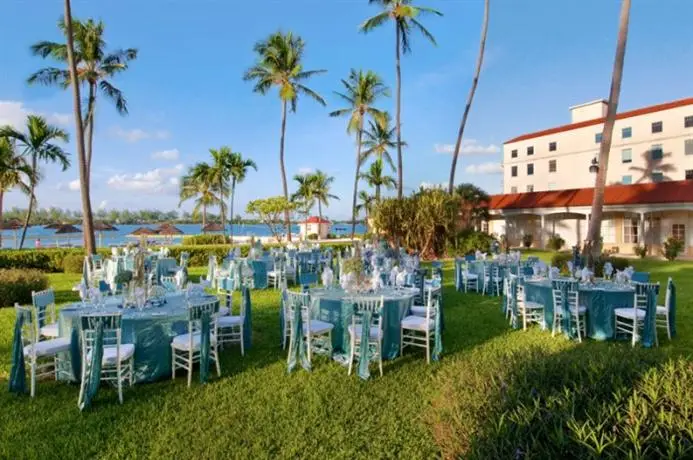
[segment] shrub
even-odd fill
[[[49,284],[46,275],[38,270],[32,269],[27,270],[11,269],[8,270],[4,269],[0,271],[0,307],[11,306],[16,302],[20,304],[31,304],[32,301],[31,292],[47,289]]]
[[[474,253],[478,250],[487,253],[491,252],[491,246],[496,239],[493,236],[483,232],[478,232],[471,230],[464,230],[456,234],[452,242],[448,246],[448,255],[461,256]]]
[[[565,241],[560,235],[556,234],[552,234],[548,241],[548,245],[549,249],[551,249],[555,251],[560,251],[565,244]]]
[[[619,257],[615,257],[604,254],[595,262],[595,276],[599,277],[603,276],[603,267],[606,262],[610,262],[615,270],[623,270],[629,266],[632,263],[627,259]],[[565,251],[555,253],[552,257],[551,265],[557,267],[563,271],[567,270],[567,262],[573,260],[573,252]]]
[[[63,271],[66,273],[81,273],[83,269],[84,260],[84,256],[77,254],[67,254],[63,259]]]
[[[201,245],[224,244],[228,244],[228,237],[222,234],[202,234],[189,236],[184,237],[182,241],[183,245]]]
[[[640,257],[640,258],[644,258],[647,256],[648,250],[649,249],[647,245],[639,246],[641,245],[635,245],[633,249],[634,253]]]
[[[319,239],[319,235],[315,233],[310,233],[312,234],[307,235],[307,239],[310,240],[317,240]]]
[[[532,246],[533,240],[533,235],[531,234],[524,234],[522,237],[522,243],[525,248],[529,248]]]
[[[681,240],[673,237],[669,237],[664,243],[663,254],[667,260],[672,261],[676,259],[684,249],[684,242]]]

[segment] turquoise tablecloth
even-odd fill
[[[117,307],[121,300],[117,297],[108,298],[107,306],[97,309],[89,307],[83,308],[80,303],[67,306],[59,312],[59,331],[61,337],[71,337],[71,351],[70,356],[73,378],[78,381],[80,375],[81,359],[79,348],[80,314],[94,312],[110,312],[119,311],[123,314],[121,343],[133,343],[135,347],[135,362],[134,377],[136,382],[156,381],[171,376],[171,340],[177,335],[186,333],[188,321],[187,310],[183,293],[167,295],[165,305],[146,308],[141,312],[135,309],[124,309]]]
[[[333,351],[346,353],[350,350],[350,342],[348,327],[352,321],[353,304],[347,300],[347,293],[340,289],[327,290],[322,288],[310,289],[312,304],[312,317],[335,325],[332,334]],[[374,295],[384,295],[383,322],[383,344],[382,353],[384,359],[393,359],[399,354],[400,336],[400,322],[408,313],[417,291],[413,289],[403,289],[398,291],[391,288],[386,288]]]
[[[579,303],[587,307],[587,336],[597,340],[605,340],[614,338],[614,308],[633,307],[634,297],[634,289],[628,286],[621,287],[611,283],[604,282],[592,287],[581,285],[579,289]],[[551,283],[548,279],[539,281],[526,281],[524,285],[527,300],[544,304],[544,318],[548,329],[552,329],[554,307]]]

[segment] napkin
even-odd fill
[[[398,267],[393,267],[390,271],[389,279],[390,285],[394,286],[396,283],[397,277],[399,273],[399,271]]]
[[[404,271],[398,273],[396,279],[396,283],[395,281],[396,286],[403,287],[406,283],[407,277],[407,273],[408,272]]]
[[[567,261],[567,264],[568,270],[570,273],[574,273],[575,269],[574,265],[572,261]]]
[[[558,267],[551,267],[549,271],[549,279],[554,280],[554,279],[558,279],[560,276],[560,271]]]
[[[323,271],[322,276],[321,274],[322,282],[323,286],[328,287],[332,286],[334,278],[333,272],[330,267],[326,267]]]
[[[586,267],[584,267],[581,272],[580,276],[583,283],[589,282],[591,278],[592,274],[592,272]]]
[[[604,264],[603,271],[604,275],[608,278],[612,275],[614,270],[612,265],[611,262],[607,262]]]
[[[381,272],[380,270],[377,266],[373,271],[372,276],[371,285],[373,289],[378,289],[382,288],[383,284],[383,282],[381,276]]]

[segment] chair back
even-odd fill
[[[91,268],[93,271],[98,270],[102,270],[103,268],[103,260],[101,255],[97,254],[92,254],[94,255],[90,255]]]
[[[115,346],[119,349],[121,343],[122,321],[122,314],[118,312],[116,313],[105,313],[85,314],[80,316],[81,327],[82,353],[84,358],[93,349],[98,327],[101,326],[103,337],[103,346]]]
[[[371,312],[371,319],[370,328],[375,327],[382,332],[382,314],[384,302],[384,296],[372,296],[368,297],[357,297],[353,299],[353,305],[352,326],[363,325],[363,316],[366,311]]]
[[[176,278],[176,276],[161,276],[160,281],[160,285],[170,292],[175,292],[178,288],[178,282]]]
[[[50,288],[42,291],[32,291],[32,303],[35,310],[36,320],[35,324],[37,329],[43,326],[47,322],[55,322],[55,296],[53,288]]]
[[[648,292],[651,290],[655,290],[655,295],[659,294],[659,283],[639,282],[632,282],[635,289],[634,300],[634,309],[640,309],[647,310],[648,300]]]
[[[671,298],[672,294],[671,289],[672,283],[672,279],[673,278],[669,277],[667,283],[667,288],[665,296],[665,305],[664,305],[667,311],[670,312],[671,310]]]
[[[297,293],[299,292],[286,291],[286,314],[289,322],[293,325],[295,310],[300,308],[303,323],[305,328],[309,327],[310,319],[310,294],[306,292]]]
[[[184,251],[180,255],[180,267],[187,267],[188,262],[190,257],[189,253]]]
[[[492,274],[491,271],[492,267],[491,264],[485,262],[484,264],[483,262],[483,269],[484,277],[489,278],[490,278]]]
[[[23,322],[21,332],[22,345],[34,345],[38,342],[39,336],[38,329],[35,325],[34,314],[31,307],[20,306],[18,303],[15,303],[15,311],[18,321],[21,316]],[[34,346],[31,350],[35,350]]]
[[[216,335],[216,324],[215,316],[219,309],[219,299],[208,297],[190,299],[188,302],[188,330],[190,334],[201,331],[202,321],[206,313],[210,319],[212,327],[211,332]]]

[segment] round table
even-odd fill
[[[80,342],[81,323],[79,319],[81,314],[122,312],[122,328],[121,343],[131,343],[135,345],[134,377],[136,382],[150,382],[171,376],[171,341],[177,335],[186,333],[188,328],[187,306],[183,292],[166,295],[166,304],[156,307],[148,307],[143,310],[121,308],[122,298],[118,296],[107,298],[105,307],[95,308],[77,303],[64,307],[59,313],[59,332],[61,337],[71,337],[71,346],[70,357],[73,378],[79,381],[81,365]],[[218,299],[214,296],[208,296],[212,299]]]
[[[622,286],[609,282],[601,281],[594,285],[579,284],[579,303],[587,308],[586,322],[587,326],[587,336],[597,340],[605,340],[614,338],[614,308],[633,307],[634,301],[634,289],[630,286]],[[544,315],[545,323],[550,330],[552,326],[554,306],[551,281],[547,279],[540,280],[527,280],[524,285],[526,300],[534,302],[538,302],[544,306]]]
[[[330,323],[335,326],[332,332],[332,343],[334,352],[348,353],[350,342],[348,327],[351,323],[353,310],[353,303],[349,300],[355,296],[348,294],[340,288],[329,289],[321,288],[315,288],[310,290],[312,305],[311,317]],[[407,315],[415,297],[418,293],[418,289],[404,288],[393,288],[387,287],[367,296],[384,296],[384,302],[382,323],[383,327],[383,342],[382,353],[384,359],[393,359],[399,354],[400,336],[400,324],[403,318]]]

